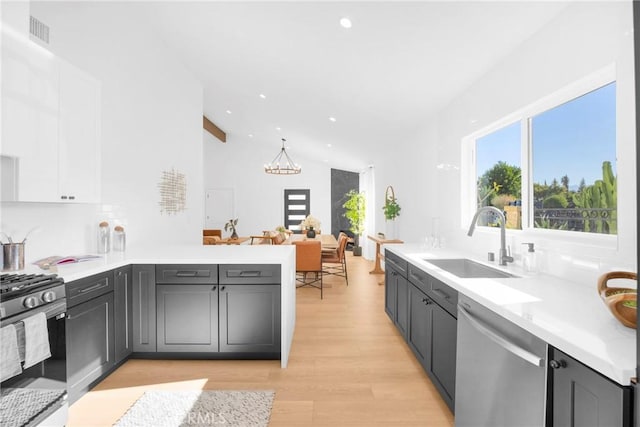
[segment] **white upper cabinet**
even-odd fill
[[[4,175],[9,171],[4,171],[3,177],[14,177],[8,182],[3,182],[3,187],[11,185],[10,195],[3,192],[2,200],[43,201],[55,201],[57,192],[58,156],[57,142],[58,138],[59,70],[58,61],[50,54],[27,40],[4,37],[2,53],[2,141],[1,150],[3,156],[8,156],[7,161],[3,161],[3,168],[10,168],[9,175]]]
[[[67,63],[60,62],[59,134],[58,145],[59,162],[58,183],[59,197],[63,200],[82,202],[100,202],[100,196],[100,87],[97,81],[89,75]]]
[[[1,201],[40,202],[74,202],[91,203],[100,201],[100,85],[97,80],[27,39],[3,35],[2,64],[2,140],[0,144],[2,184]]]

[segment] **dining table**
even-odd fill
[[[318,240],[321,242],[321,250],[324,252],[330,252],[335,251],[338,247],[338,242],[336,238],[331,234],[316,234],[316,236],[312,238],[308,237],[304,234],[293,234],[282,244],[290,244],[295,241]]]
[[[238,245],[242,244],[250,239],[249,237],[242,237],[232,238],[228,237],[230,238],[224,238],[217,240],[212,244],[219,245]]]

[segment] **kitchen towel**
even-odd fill
[[[47,325],[47,321],[45,313],[41,312],[23,320],[25,331],[25,352],[24,367],[25,369],[38,363],[50,357],[51,356],[50,349]]]
[[[2,344],[0,347],[0,381],[3,381],[21,373],[22,371],[18,349],[17,336],[15,325],[8,325],[0,329],[0,341]]]

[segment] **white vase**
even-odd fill
[[[388,239],[397,239],[398,237],[398,225],[396,220],[389,220],[385,221],[385,238]]]

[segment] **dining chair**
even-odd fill
[[[347,235],[341,232],[338,237],[338,246],[335,251],[323,252],[322,255],[323,272],[326,274],[344,277],[348,287],[348,278],[346,261],[345,250],[349,239]]]
[[[203,229],[203,245],[214,245],[221,240],[222,235],[220,229]]]
[[[292,242],[296,247],[296,279],[298,283],[295,287],[301,287],[308,286],[320,289],[321,299],[323,299],[323,271],[322,258],[321,241],[307,240],[305,241],[296,241]],[[307,273],[313,273],[314,275],[310,281],[307,280]]]

